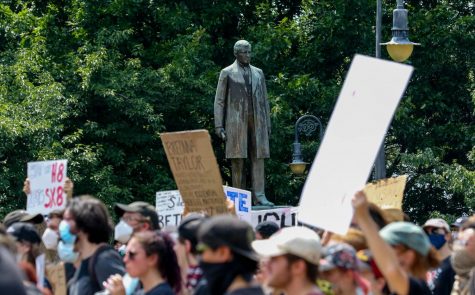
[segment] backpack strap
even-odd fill
[[[101,290],[103,289],[102,282],[99,282],[97,278],[95,268],[97,263],[98,257],[101,253],[108,250],[112,250],[115,251],[113,247],[107,244],[104,243],[99,246],[91,257],[88,264],[88,271],[91,281],[92,284],[95,290]]]

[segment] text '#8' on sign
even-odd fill
[[[67,175],[67,160],[54,160],[52,161],[29,162],[28,165],[28,172],[27,172],[30,183],[30,188],[31,192],[27,200],[27,211],[31,213],[36,213],[47,214],[53,210],[65,208],[66,202],[66,197],[64,193],[64,185]]]

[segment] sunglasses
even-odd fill
[[[427,228],[423,230],[428,234],[434,234],[443,235],[447,233],[443,230],[445,229],[439,228]]]
[[[137,255],[137,252],[130,251],[126,251],[124,257],[129,256],[127,257],[131,260],[134,260],[136,255]]]

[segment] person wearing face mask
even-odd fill
[[[198,231],[198,244],[197,248],[201,255],[201,260],[200,264],[206,283],[207,294],[216,295],[220,295],[224,294],[231,295],[245,294],[254,295],[264,295],[262,288],[253,282],[253,276],[258,267],[259,257],[250,245],[255,236],[253,230],[246,222],[229,215],[222,215],[210,218],[203,222]],[[204,294],[202,289],[198,289],[195,293]]]
[[[107,244],[112,233],[112,222],[106,207],[101,201],[90,196],[81,196],[72,199],[66,208],[60,227],[60,231],[62,242],[58,244],[58,254],[62,251],[61,245],[67,246],[70,252],[77,251],[80,258],[81,262],[73,277],[68,283],[68,295],[91,295],[104,289],[103,284],[111,275],[118,274],[123,275],[125,271],[121,257],[112,247]]]
[[[135,234],[135,232],[154,230],[159,230],[160,228],[158,220],[158,216],[154,206],[148,203],[140,201],[132,203],[128,205],[116,203],[114,209],[117,216],[120,216],[121,220],[118,225],[122,224],[121,227],[125,232],[130,231],[130,229],[126,229],[125,224],[132,228],[132,230]]]
[[[441,260],[441,264],[436,268],[429,271],[427,277],[428,285],[434,295],[441,295],[450,294],[452,289],[455,277],[455,273],[451,264],[450,259],[452,252],[449,245],[450,245],[452,236],[448,223],[444,220],[440,218],[433,218],[426,221],[423,227],[424,230],[428,236],[431,243],[437,251]]]

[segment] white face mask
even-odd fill
[[[120,221],[115,227],[114,236],[114,240],[118,241],[122,243],[127,243],[131,236],[133,232],[133,228],[127,224],[127,223],[122,220],[120,220]]]
[[[58,233],[53,230],[49,228],[47,228],[44,233],[42,237],[42,240],[47,250],[56,250],[57,248],[59,237]]]

